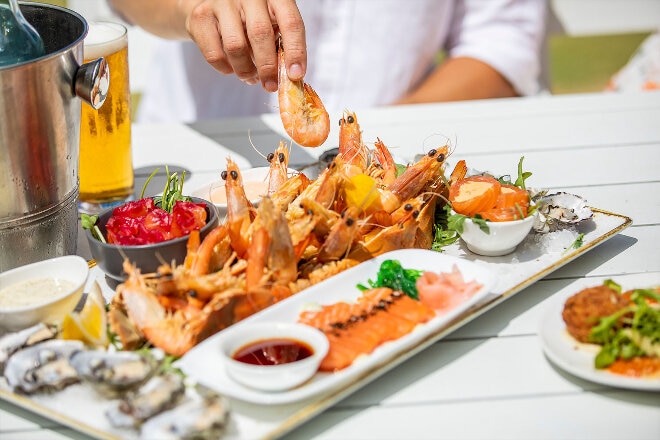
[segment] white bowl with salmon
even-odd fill
[[[537,216],[536,210],[530,207],[530,197],[527,190],[515,185],[501,182],[491,176],[485,175],[477,175],[460,179],[451,185],[449,191],[449,200],[452,210],[452,216],[448,220],[471,252],[485,256],[500,256],[508,254],[514,251],[530,232]]]
[[[526,238],[533,226],[537,213],[535,213],[521,220],[517,220],[501,222],[487,222],[488,232],[484,231],[481,226],[471,219],[466,219],[463,225],[463,230],[460,234],[461,239],[464,241],[469,250],[476,254],[484,256],[500,256],[512,253],[521,242]]]

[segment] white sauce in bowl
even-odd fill
[[[72,281],[56,278],[39,278],[19,282],[8,286],[0,290],[0,308],[19,308],[44,303],[63,295],[76,287]]]

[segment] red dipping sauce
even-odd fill
[[[303,342],[294,339],[280,338],[260,340],[243,346],[232,355],[233,359],[247,364],[258,365],[277,365],[289,363],[301,360],[310,357],[314,352],[313,348]]]

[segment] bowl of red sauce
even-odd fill
[[[201,240],[214,228],[218,225],[218,217],[215,206],[205,199],[190,197],[187,202],[177,202],[169,215],[162,210],[155,209],[153,197],[130,202],[118,207],[110,208],[100,214],[95,223],[106,242],[102,242],[90,229],[84,229],[92,256],[106,275],[117,281],[124,281],[127,275],[122,268],[125,257],[143,273],[153,273],[161,264],[183,264],[187,251],[187,244],[191,231],[199,230]]]
[[[319,365],[329,350],[329,343],[324,333],[313,327],[299,323],[261,322],[232,327],[219,334],[219,347],[228,376],[244,386],[268,392],[286,391],[304,384],[318,371]]]

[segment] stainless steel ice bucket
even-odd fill
[[[77,222],[78,169],[81,99],[90,102],[93,94],[98,107],[98,94],[104,99],[103,83],[100,79],[105,61],[101,59],[83,65],[83,40],[87,33],[87,22],[78,14],[65,8],[37,3],[23,3],[21,8],[27,20],[34,26],[44,41],[46,54],[40,58],[0,68],[0,272],[25,264],[52,257],[75,253],[78,227]]]

